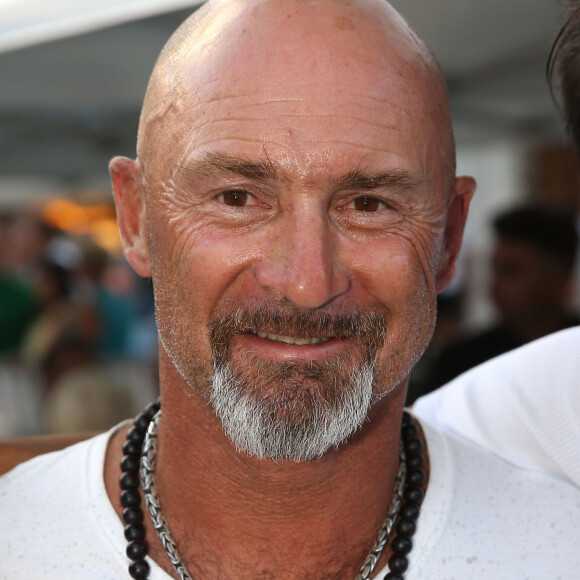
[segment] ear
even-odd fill
[[[116,205],[117,219],[122,239],[125,257],[137,273],[145,278],[151,276],[151,271],[147,241],[145,206],[141,185],[140,171],[137,162],[125,157],[115,157],[110,161],[109,168]]]
[[[476,188],[475,180],[468,176],[461,176],[456,178],[451,192],[443,243],[443,248],[438,268],[436,280],[436,289],[438,293],[444,290],[452,280],[456,270],[457,260],[461,246],[470,202]]]

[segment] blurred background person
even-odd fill
[[[66,268],[47,259],[43,259],[38,266],[36,294],[41,305],[40,313],[31,326],[24,339],[21,351],[22,360],[26,365],[38,369],[42,375],[44,388],[49,391],[61,375],[73,368],[90,364],[94,359],[95,349],[99,334],[99,319],[97,309],[89,303],[79,301],[73,297],[74,273]]]
[[[140,282],[124,262],[90,235],[62,229],[47,218],[46,208],[36,205],[3,211],[0,217],[0,437],[106,429],[133,414],[157,396],[155,347],[150,337],[156,335],[150,284]]]
[[[446,383],[465,371],[489,359],[546,335],[580,323],[580,317],[570,308],[575,293],[574,271],[578,242],[574,216],[557,208],[534,205],[528,205],[509,210],[497,216],[492,224],[495,240],[491,258],[490,294],[499,316],[498,323],[473,335],[452,340],[429,365],[422,367],[422,376],[411,385],[408,402]]]
[[[82,239],[82,258],[77,271],[77,293],[96,310],[98,325],[95,347],[99,359],[122,357],[127,354],[129,332],[134,313],[134,300],[131,294],[124,296],[110,290],[105,283],[104,276],[110,264],[110,257],[107,252],[89,239]]]
[[[37,303],[32,289],[25,279],[20,275],[15,266],[12,255],[15,249],[13,241],[14,225],[16,218],[14,214],[3,211],[0,215],[0,357],[4,358],[16,356],[21,346],[23,338],[37,313]]]

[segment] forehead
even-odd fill
[[[391,157],[422,163],[441,136],[440,122],[445,116],[445,99],[432,71],[413,39],[407,38],[399,26],[389,22],[377,22],[353,12],[353,7],[337,2],[329,13],[328,2],[304,2],[310,10],[297,10],[294,3],[269,2],[233,18],[216,18],[205,27],[202,35],[188,45],[160,73],[165,98],[158,100],[160,127],[174,147],[163,149],[175,156],[187,157],[200,150],[207,151],[216,148],[225,153],[255,153],[259,147],[262,153],[283,157],[303,166],[306,159],[313,166],[324,166],[329,157],[363,159]]]

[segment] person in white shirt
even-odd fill
[[[477,443],[513,463],[528,469],[537,469],[554,474],[580,487],[580,453],[577,443],[580,439],[580,327],[574,327],[537,340],[471,369],[443,387],[417,400],[413,406],[413,411],[418,417]]]

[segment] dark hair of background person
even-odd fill
[[[578,241],[578,237],[575,227],[575,215],[556,208],[537,205],[520,207],[501,214],[494,219],[492,226],[494,232],[498,238],[527,243],[534,246],[568,272],[572,272],[575,265]]]
[[[548,82],[555,101],[559,104],[559,99],[555,98],[556,93],[560,92],[563,103],[563,110],[567,129],[576,146],[580,148],[580,2],[570,2],[570,13],[567,20],[561,29],[554,43],[548,60],[547,71]],[[557,78],[559,82],[559,87],[555,87]]]

